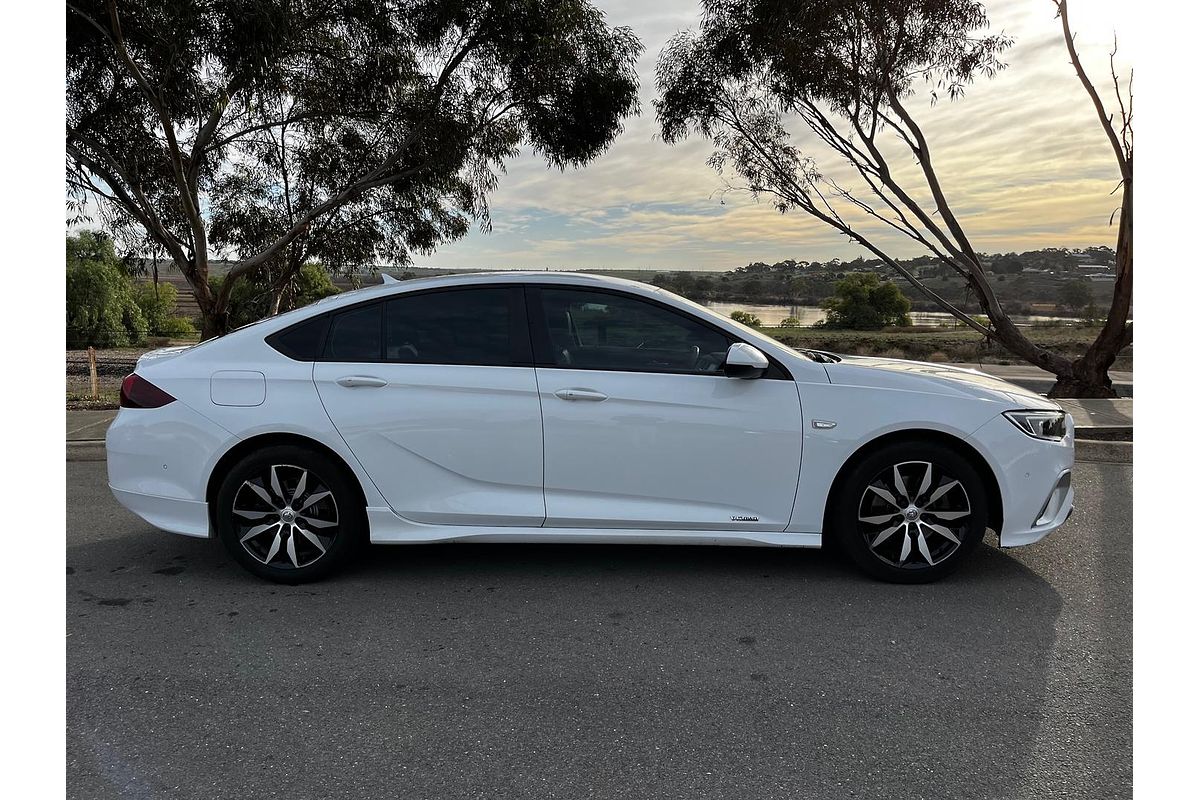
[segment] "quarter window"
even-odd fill
[[[723,334],[687,316],[633,297],[585,290],[542,288],[541,297],[549,353],[543,357],[560,367],[601,370],[715,374],[721,371],[730,339]]]

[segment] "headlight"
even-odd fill
[[[1062,440],[1066,435],[1066,414],[1062,411],[1030,410],[1007,411],[1003,415],[1027,435],[1035,438],[1047,440]]]

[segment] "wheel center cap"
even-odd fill
[[[293,523],[297,515],[295,511],[289,507],[284,509],[280,513],[281,520],[287,523]]]
[[[916,521],[920,515],[920,511],[914,507],[909,507],[904,513],[905,519],[908,521]]]

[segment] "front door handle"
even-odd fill
[[[336,383],[341,386],[350,388],[361,387],[373,387],[377,388],[386,386],[388,382],[378,377],[356,375],[342,377],[336,380]]]
[[[587,401],[598,402],[608,399],[607,395],[601,392],[589,389],[577,388],[565,388],[554,392],[555,396],[561,399],[569,401]]]

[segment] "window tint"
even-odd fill
[[[507,288],[479,288],[408,295],[389,300],[386,305],[386,360],[413,363],[491,365],[510,365],[512,361],[510,297],[511,290]],[[523,329],[526,322],[518,320]]]
[[[320,357],[325,341],[325,336],[329,323],[329,315],[321,315],[313,319],[300,323],[268,337],[267,342],[278,351],[291,358],[302,361],[311,361]]]
[[[381,336],[381,304],[375,303],[370,305],[357,308],[335,316],[332,323],[325,354],[326,359],[336,361],[376,361],[380,359]]]
[[[723,334],[685,315],[632,297],[584,290],[546,288],[541,290],[542,306],[550,351],[549,360],[560,367],[628,371],[669,372],[708,374],[721,372],[730,339]]]

